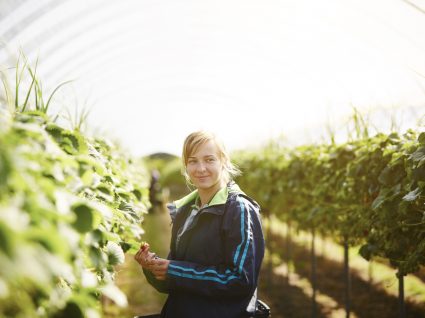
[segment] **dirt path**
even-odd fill
[[[270,284],[264,283],[263,292],[271,301],[275,307],[274,312],[282,317],[311,317],[311,282],[310,251],[297,243],[291,241],[292,255],[294,262],[296,276],[292,275],[290,279],[290,286],[287,282],[286,276],[287,270],[277,271],[275,265],[272,272],[267,270],[264,276],[271,275],[271,279],[266,279]],[[361,318],[366,318],[398,317],[398,298],[388,294],[378,284],[372,285],[360,277],[356,272],[351,271],[351,306],[354,316]],[[318,304],[319,317],[345,317],[344,309],[344,282],[342,264],[319,255],[317,255],[317,291],[328,299]],[[282,265],[287,260],[284,250],[285,242],[283,238],[277,235],[272,235],[269,241],[280,260]],[[425,317],[425,308],[424,304],[418,304],[406,301],[407,318],[416,318]]]

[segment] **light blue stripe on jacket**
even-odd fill
[[[169,268],[175,270],[169,270],[168,272],[169,274],[187,278],[203,280],[211,280],[226,284],[229,281],[233,279],[238,278],[242,271],[247,254],[249,249],[250,237],[252,230],[250,227],[250,216],[249,211],[244,202],[238,198],[238,203],[241,210],[241,221],[240,225],[241,235],[241,241],[237,247],[236,252],[233,259],[233,263],[238,270],[238,276],[235,276],[235,273],[227,269],[225,274],[219,274],[216,270],[212,269],[208,269],[203,271],[197,271],[192,268],[175,265],[171,263],[169,264]],[[238,266],[238,260],[241,249],[245,242],[245,244]],[[245,229],[245,212],[247,215],[247,229]],[[190,272],[194,274],[183,273],[179,272]],[[209,275],[208,274],[216,275],[216,277]]]

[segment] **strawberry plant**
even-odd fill
[[[128,156],[115,145],[104,139],[88,137],[78,130],[69,130],[55,123],[47,113],[51,98],[45,103],[41,101],[40,86],[35,78],[35,72],[31,72],[30,91],[23,96],[30,96],[31,90],[42,107],[31,106],[30,102],[34,98],[25,98],[22,106],[18,100],[18,91],[15,100],[9,94],[0,105],[0,317],[100,317],[100,297],[108,297],[121,306],[126,306],[126,298],[114,283],[114,266],[123,262],[125,252],[137,250],[143,231],[140,225],[148,206],[148,175],[143,163]],[[18,73],[20,84],[22,77],[22,70]],[[6,101],[18,105],[11,108]]]

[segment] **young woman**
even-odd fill
[[[160,316],[178,318],[230,318],[249,317],[255,309],[257,281],[264,252],[264,242],[258,204],[243,193],[232,179],[239,171],[232,165],[223,145],[213,134],[205,132],[196,132],[189,135],[184,142],[183,153],[184,174],[188,182],[196,188],[192,193],[168,206],[173,224],[170,251],[167,259],[159,258],[149,250],[148,243],[141,247],[135,257],[136,261],[142,266],[148,282],[161,292],[169,294]]]

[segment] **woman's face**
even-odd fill
[[[186,169],[192,183],[200,190],[217,190],[222,187],[224,182],[222,177],[223,165],[220,158],[216,144],[211,140],[199,146],[195,152],[189,155],[186,166]]]

